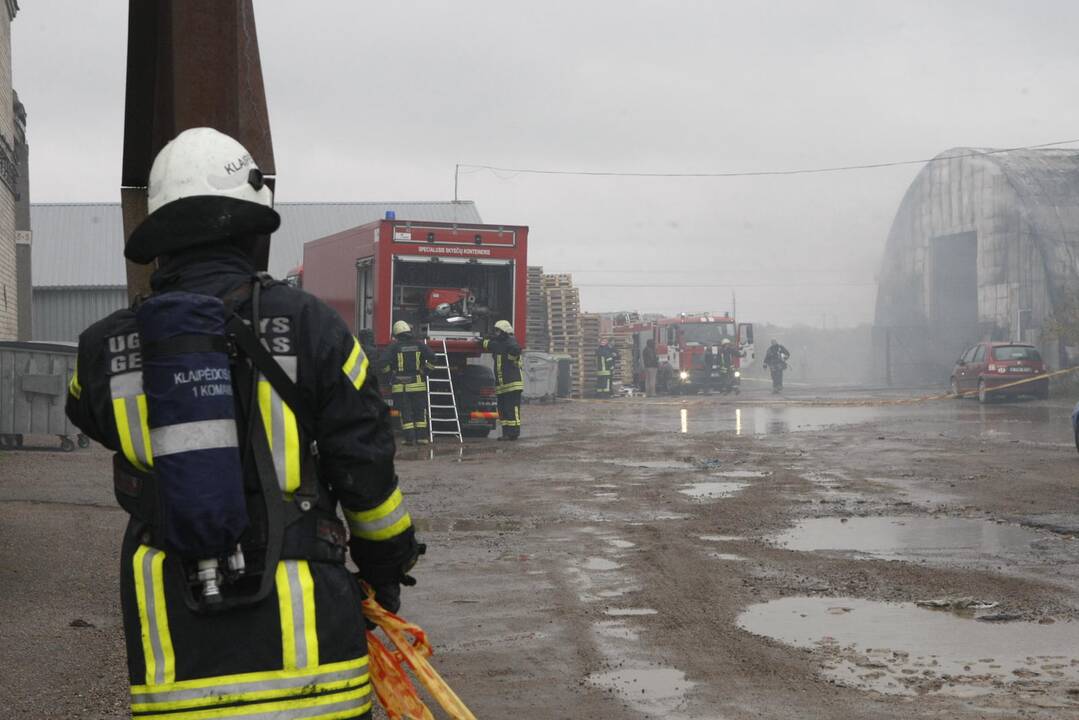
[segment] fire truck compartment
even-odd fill
[[[429,333],[439,334],[483,336],[491,332],[495,321],[514,318],[514,267],[512,261],[496,259],[433,258],[417,256],[398,255],[393,257],[393,278],[392,321],[403,320],[418,328],[426,328]],[[459,303],[452,303],[441,314],[430,307],[430,297],[433,290],[466,290],[469,297]]]

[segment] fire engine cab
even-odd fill
[[[675,394],[703,392],[739,392],[741,372],[754,359],[753,336],[753,325],[749,323],[737,323],[730,314],[685,313],[678,316],[637,325],[633,329],[633,339],[635,362],[639,377],[643,376],[641,354],[648,338],[654,341],[659,363],[657,386],[658,391]],[[724,340],[731,356],[729,366],[724,361]]]

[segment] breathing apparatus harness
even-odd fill
[[[321,495],[318,480],[314,417],[299,388],[261,341],[261,291],[277,281],[260,272],[251,283],[243,284],[220,301],[224,306],[224,334],[180,334],[143,347],[145,358],[180,357],[188,353],[227,352],[232,373],[230,378],[243,416],[236,418],[243,469],[255,469],[241,474],[249,523],[234,547],[217,551],[216,557],[192,557],[190,553],[172,552],[179,561],[170,563],[184,589],[185,604],[194,612],[211,613],[255,605],[274,592],[276,569],[280,560],[295,559],[344,563],[348,538],[343,524],[337,519],[333,499]],[[169,540],[170,506],[158,469],[140,470],[118,453],[114,458],[114,481],[116,497],[122,507],[145,526],[140,540],[169,552],[177,549]],[[301,452],[299,486],[289,499],[279,486],[271,446],[259,407],[260,374],[295,415],[301,436],[309,443],[308,452]],[[250,326],[233,309],[248,297],[252,300]]]

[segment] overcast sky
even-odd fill
[[[1076,39],[1079,4],[1071,1],[827,0],[772,2],[651,0],[368,2],[328,0],[307,3],[255,1],[277,168],[279,201],[452,200],[454,163],[547,169],[688,172],[748,171],[856,164],[930,157],[953,146],[1015,147],[1079,137]],[[475,200],[484,221],[531,226],[530,262],[553,272],[574,272],[587,311],[630,309],[663,312],[730,309],[731,288],[654,287],[674,284],[736,285],[739,317],[758,322],[850,325],[871,321],[880,253],[898,203],[918,166],[823,175],[726,179],[593,178],[478,172],[461,175],[461,198]],[[29,112],[32,202],[119,201],[127,2],[24,0],[13,27],[13,82]]]

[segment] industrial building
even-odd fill
[[[20,165],[17,149],[20,139],[25,140],[25,113],[14,94],[12,86],[11,59],[11,24],[20,8],[15,0],[5,0],[3,9],[0,13],[0,340],[15,340],[18,336],[19,312],[18,252],[16,247],[29,239],[24,235],[16,236],[17,223],[16,218],[20,192]]]
[[[920,171],[902,200],[887,239],[880,271],[874,333],[874,359],[880,378],[894,383],[947,382],[952,364],[964,349],[979,339],[1013,340],[1036,344],[1054,367],[1068,361],[1065,349],[1045,331],[1046,321],[1068,291],[1079,284],[1079,150],[1055,149],[1004,151],[956,147],[941,154]]]
[[[120,203],[94,204],[32,204],[30,212],[34,231],[32,248],[33,320],[33,339],[47,341],[74,341],[85,327],[112,312],[127,305],[126,270],[123,254],[124,235]],[[281,228],[273,236],[268,270],[276,277],[282,278],[303,260],[303,242],[338,232],[382,218],[387,211],[394,211],[400,220],[480,223],[481,219],[473,201],[446,202],[277,203],[276,207],[282,218]]]

